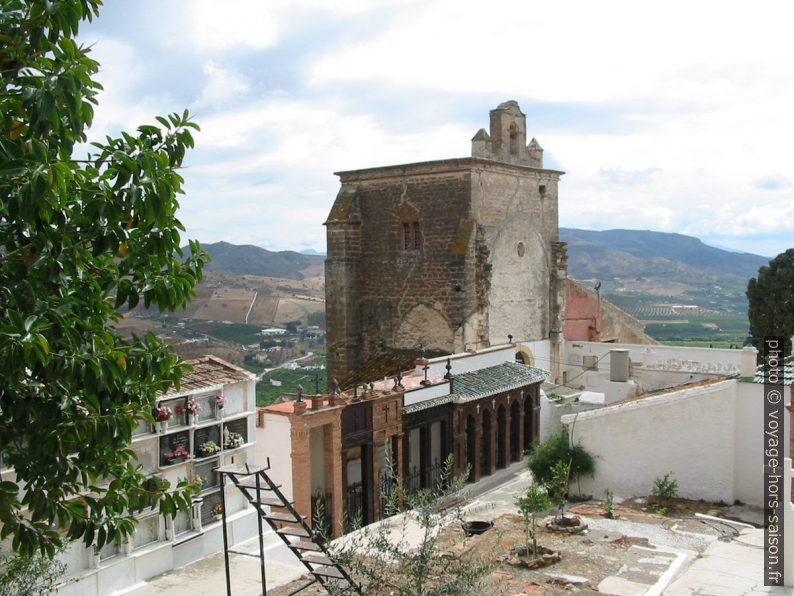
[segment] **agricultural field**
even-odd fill
[[[298,384],[302,385],[306,394],[313,394],[318,386],[321,393],[327,389],[326,374],[325,369],[291,369],[278,368],[264,374],[257,384],[256,391],[256,400],[257,406],[264,406],[275,402],[284,394],[295,394]],[[309,363],[313,366],[325,365],[325,348],[313,348],[317,357]],[[270,384],[271,379],[282,384],[279,386]]]
[[[261,334],[262,325],[258,325],[239,323],[224,323],[204,321],[192,321],[186,325],[187,329],[211,336],[220,340],[242,345],[258,344],[264,338]]]
[[[646,323],[646,332],[659,342],[674,345],[685,345],[695,347],[729,347],[733,345],[741,346],[746,338],[748,332],[749,324],[746,316],[720,314],[697,317],[681,320],[680,315],[675,319],[664,321],[658,317],[651,323]]]

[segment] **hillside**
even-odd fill
[[[659,282],[668,281],[673,289],[682,287],[703,288],[705,284],[716,284],[727,287],[734,286],[746,286],[747,280],[756,274],[759,267],[768,263],[769,258],[747,253],[736,253],[706,245],[697,238],[680,234],[621,229],[600,231],[560,228],[560,239],[568,243],[569,275],[577,279],[598,279],[610,285],[619,286],[633,278],[653,278]]]
[[[324,256],[312,255],[290,251],[273,252],[253,245],[236,245],[225,242],[202,244],[203,249],[210,254],[213,260],[205,267],[205,271],[210,271],[278,278],[297,279],[303,279],[308,268],[317,272],[322,271]]]

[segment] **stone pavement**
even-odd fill
[[[746,529],[741,532],[740,536],[730,542],[716,541],[676,579],[663,594],[671,596],[693,595],[704,596],[720,596],[738,594],[748,595],[765,594],[794,595],[794,588],[768,587],[763,586],[763,529]]]

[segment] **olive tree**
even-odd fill
[[[136,511],[158,503],[162,511],[172,515],[188,506],[195,487],[181,483],[175,490],[162,481],[143,477],[130,446],[132,431],[142,419],[150,420],[155,396],[177,383],[185,369],[171,350],[151,334],[126,340],[113,329],[123,310],[141,303],[167,310],[186,305],[200,276],[205,257],[197,243],[191,241],[187,257],[180,250],[180,232],[184,230],[176,216],[183,181],[178,172],[196,127],[187,114],[174,114],[102,142],[86,144],[100,86],[94,77],[99,65],[74,41],[81,23],[98,15],[100,0],[3,0],[0,10],[0,240],[0,458],[16,475],[0,479],[0,539],[11,536],[14,550],[27,556],[39,551],[51,556],[64,539],[81,539],[98,547],[131,533]]]

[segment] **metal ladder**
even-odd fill
[[[306,523],[306,517],[299,514],[294,508],[294,503],[288,500],[280,491],[280,485],[275,484],[265,472],[270,469],[270,461],[268,457],[266,466],[225,466],[214,469],[220,475],[222,514],[222,520],[227,596],[232,596],[229,560],[229,554],[237,554],[259,558],[263,596],[267,594],[266,581],[263,530],[263,521],[267,523],[308,570],[314,578],[289,594],[295,594],[318,582],[324,586],[331,586],[352,593],[361,594],[361,588],[343,567],[335,562],[322,536]],[[259,555],[231,549],[228,544],[225,495],[225,476],[229,477],[232,483],[257,510],[259,542]],[[283,511],[273,511],[274,507],[283,509]]]

